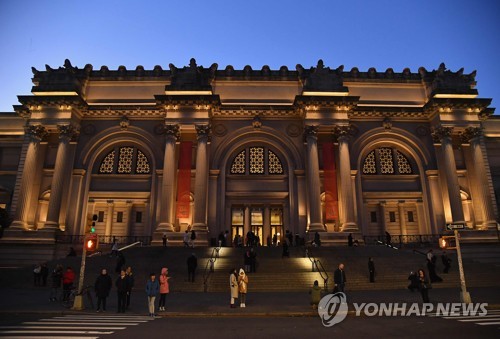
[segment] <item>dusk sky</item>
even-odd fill
[[[0,0],[0,112],[13,112],[12,105],[18,104],[17,95],[29,94],[31,89],[32,67],[45,71],[45,63],[54,68],[62,66],[66,58],[79,68],[91,63],[95,70],[106,64],[112,70],[123,64],[128,69],[135,69],[138,64],[150,70],[157,64],[168,70],[168,63],[181,67],[188,65],[190,57],[196,58],[197,64],[207,67],[217,62],[220,70],[231,64],[238,70],[249,64],[254,69],[261,69],[264,64],[276,70],[284,64],[293,71],[299,62],[306,68],[316,65],[321,58],[326,66],[333,68],[344,65],[346,71],[357,66],[361,72],[373,66],[380,72],[390,67],[400,73],[406,66],[415,73],[421,65],[428,70],[437,69],[442,61],[453,72],[463,67],[466,75],[477,69],[476,80],[480,98],[494,98],[492,107],[498,106],[500,99],[500,0],[418,0],[413,1],[391,0],[260,1],[205,1],[167,1],[88,0],[84,1],[60,0]]]

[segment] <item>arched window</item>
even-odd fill
[[[362,168],[363,174],[370,175],[375,175],[379,174],[384,175],[401,174],[399,175],[410,174],[414,174],[411,162],[403,153],[396,149],[386,147],[382,147],[373,150],[365,157]]]
[[[98,171],[99,174],[149,174],[151,170],[147,156],[140,150],[131,146],[119,146],[121,147],[116,147],[110,151],[108,153],[101,162]]]
[[[281,161],[276,153],[266,147],[252,146],[242,150],[234,157],[230,167],[230,173],[234,175],[278,175],[284,174],[284,168]]]

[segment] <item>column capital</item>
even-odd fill
[[[66,140],[68,141],[77,138],[79,134],[79,129],[71,124],[66,124],[68,125],[59,125],[57,126],[60,140]]]
[[[451,139],[451,137],[454,129],[455,128],[447,126],[440,125],[433,127],[432,126],[431,132],[434,142],[441,142],[446,139]]]
[[[304,128],[304,137],[306,141],[310,138],[312,138],[315,140],[317,140],[317,136],[319,128],[319,126],[317,125],[306,125]]]
[[[465,131],[460,133],[460,137],[462,142],[464,143],[468,143],[474,141],[478,141],[479,139],[483,134],[483,129],[480,127],[468,127],[464,130]]]
[[[354,135],[354,129],[352,125],[350,124],[346,124],[348,125],[335,125],[332,130],[332,135],[335,141],[348,141],[351,136]]]
[[[48,135],[48,133],[45,127],[41,125],[30,125],[25,127],[25,132],[31,139],[31,140],[40,142],[41,141],[45,139]]]
[[[176,141],[180,139],[180,128],[179,124],[169,124],[165,123],[163,127],[163,133],[166,135],[167,139],[173,139]]]
[[[203,139],[204,139],[208,140],[210,136],[211,132],[211,125],[209,124],[196,124],[195,127],[197,134],[197,138],[199,141]]]

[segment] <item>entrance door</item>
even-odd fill
[[[238,246],[242,245],[244,237],[244,212],[243,208],[234,208],[232,209],[231,228],[231,240],[234,246]]]
[[[277,246],[281,243],[283,235],[283,212],[282,208],[271,208],[270,213],[271,238],[272,246]]]
[[[261,245],[262,243],[263,229],[263,209],[259,207],[259,208],[253,207],[251,213],[251,223],[250,228],[251,230],[257,238],[256,240],[256,244],[250,244],[253,245]]]

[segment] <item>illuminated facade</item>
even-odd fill
[[[47,241],[58,229],[72,235],[85,234],[89,217],[97,215],[96,230],[100,236],[151,236],[158,241],[166,231],[171,239],[181,239],[185,229],[196,229],[204,240],[227,230],[232,236],[253,230],[265,245],[275,234],[281,238],[286,230],[299,235],[321,232],[326,240],[352,233],[360,235],[380,235],[387,231],[394,235],[439,234],[449,222],[466,223],[471,235],[487,238],[496,235],[498,206],[494,195],[500,191],[500,177],[491,174],[500,173],[500,123],[489,106],[492,99],[478,98],[474,73],[452,72],[443,65],[430,72],[421,67],[416,74],[406,68],[401,74],[389,69],[384,72],[326,68],[320,59],[316,67],[272,70],[267,66],[255,71],[249,65],[242,69],[197,66],[193,58],[189,66],[178,68],[170,63],[168,71],[157,65],[152,71],[139,66],[134,70],[85,67],[77,69],[67,60],[62,68],[39,71],[33,68],[33,95],[19,96],[20,105],[14,107],[15,113],[0,113],[0,204],[10,212],[14,220],[4,239],[20,239],[42,233]]]

